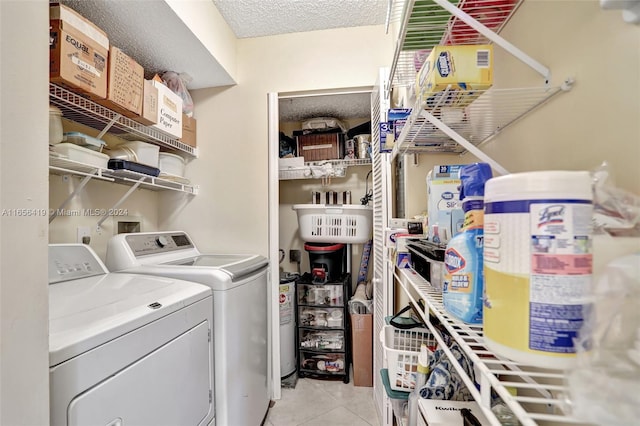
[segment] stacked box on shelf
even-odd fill
[[[460,46],[434,46],[416,78],[416,93],[425,101],[426,107],[462,107],[467,106],[493,85],[493,45],[462,45]]]
[[[144,70],[142,66],[120,49],[112,45],[109,51],[107,81],[107,96],[105,99],[95,98],[92,100],[102,105],[129,118],[135,118],[142,114],[144,90]]]
[[[151,80],[151,84],[158,90],[158,104],[156,124],[153,124],[152,127],[170,136],[180,139],[182,135],[183,126],[182,121],[183,116],[182,107],[182,98],[165,85],[160,78],[156,76]]]
[[[50,81],[55,83],[94,97],[104,99],[107,95],[107,64],[109,49],[109,39],[105,32],[69,7],[59,4],[50,6]]]

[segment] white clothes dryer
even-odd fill
[[[51,244],[49,248],[49,311],[50,425],[214,425],[213,387],[212,294],[210,287],[177,279],[128,274],[111,274],[89,246],[78,244]]]
[[[261,424],[268,410],[270,399],[268,352],[268,265],[268,259],[260,255],[242,254],[203,254],[197,249],[192,240],[184,231],[120,234],[111,238],[107,246],[106,263],[110,270],[182,279],[207,285],[213,290],[214,358],[214,369],[215,373],[214,394],[217,426],[252,426]]]

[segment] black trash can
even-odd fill
[[[304,248],[309,254],[309,261],[311,273],[315,281],[327,282],[340,280],[346,271],[345,245],[341,243],[305,243]]]

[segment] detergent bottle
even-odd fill
[[[446,310],[455,317],[466,323],[473,324],[482,324],[484,280],[483,268],[484,212],[484,183],[492,177],[491,167],[486,163],[473,163],[462,167],[460,174],[461,183],[460,196],[465,217],[462,232],[455,236],[448,242],[445,254],[445,277],[443,283],[443,303]]]

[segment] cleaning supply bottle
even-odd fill
[[[420,397],[420,390],[426,383],[429,370],[429,351],[426,345],[423,343],[420,348],[420,352],[418,356],[417,375],[414,390],[409,394],[408,409],[409,413],[408,418],[408,426],[416,426],[418,418],[418,401]]]
[[[461,185],[460,196],[465,217],[462,232],[455,236],[448,242],[445,254],[445,276],[443,284],[443,303],[446,310],[461,321],[472,324],[482,324],[484,279],[483,275],[484,211],[484,183],[492,177],[491,167],[486,163],[473,163],[463,167],[460,172]]]

